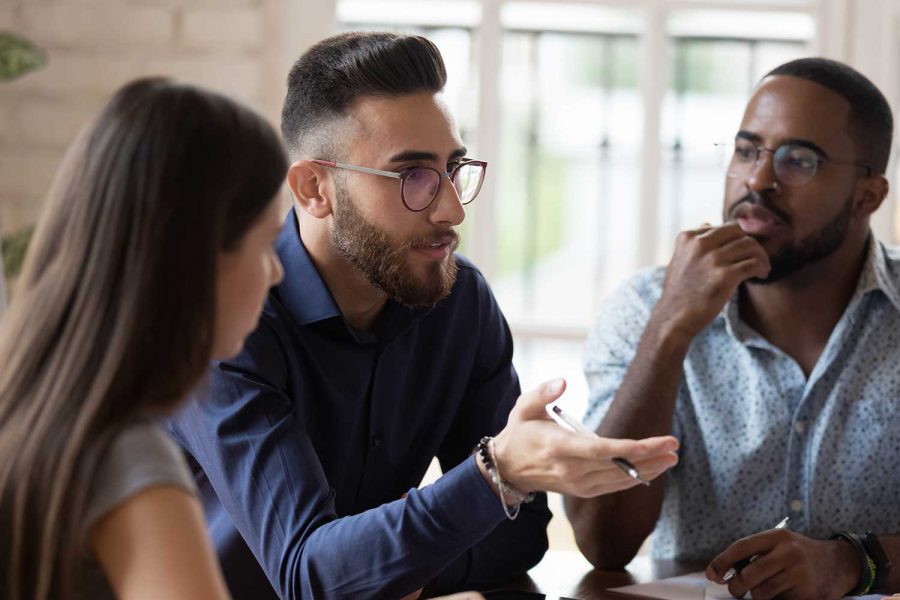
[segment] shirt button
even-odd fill
[[[803,434],[804,433],[806,429],[805,425],[805,421],[799,420],[794,423],[794,427],[795,431],[799,434]]]
[[[371,446],[374,448],[379,448],[382,442],[381,436],[376,435],[372,437],[371,442]]]
[[[803,504],[801,500],[794,500],[790,502],[790,507],[793,512],[801,512],[803,508]]]

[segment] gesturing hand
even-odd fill
[[[494,442],[497,460],[503,478],[519,490],[553,491],[581,497],[590,497],[630,488],[639,483],[620,470],[610,460],[614,457],[623,457],[629,460],[647,480],[653,479],[677,463],[678,441],[669,435],[640,440],[610,439],[568,431],[551,420],[545,412],[546,405],[560,397],[565,388],[565,380],[559,379],[545,383],[520,397],[510,415],[507,425],[496,437]]]
[[[859,564],[850,543],[840,540],[816,540],[788,530],[771,530],[738,540],[712,560],[706,571],[707,578],[723,584],[722,577],[734,563],[754,556],[758,557],[728,582],[728,589],[734,597],[741,598],[749,591],[754,600],[826,600],[842,598],[856,586],[860,575]]]

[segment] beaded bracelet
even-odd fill
[[[506,515],[509,520],[515,520],[519,513],[521,504],[533,501],[536,496],[534,492],[524,494],[511,485],[501,477],[493,443],[493,437],[486,436],[481,439],[476,447],[476,451],[481,459],[493,483],[497,484],[502,506]],[[510,495],[513,502],[512,510],[506,500],[506,495]]]

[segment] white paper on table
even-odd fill
[[[609,591],[660,599],[661,600],[734,600],[726,585],[721,585],[707,580],[704,572],[697,572],[685,575],[643,584],[636,584],[615,588],[610,588]],[[848,597],[860,600],[880,600],[883,595],[864,595],[866,596]]]
[[[609,591],[667,600],[703,600],[707,598],[714,600],[731,598],[726,586],[722,586],[708,581],[703,571],[643,584],[637,584],[610,589]],[[708,584],[710,589],[708,594],[707,590]],[[722,594],[724,591],[724,596],[715,594]]]

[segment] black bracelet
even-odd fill
[[[862,544],[868,556],[873,562],[875,566],[875,574],[873,586],[871,591],[882,591],[887,589],[888,579],[892,565],[891,561],[884,550],[877,536],[870,531],[866,531],[865,534],[859,536]]]
[[[843,539],[851,543],[857,555],[861,571],[860,578],[855,588],[847,594],[854,596],[868,594],[872,589],[877,575],[875,563],[869,556],[859,536],[851,532],[842,531],[834,534],[829,538],[830,540]]]

